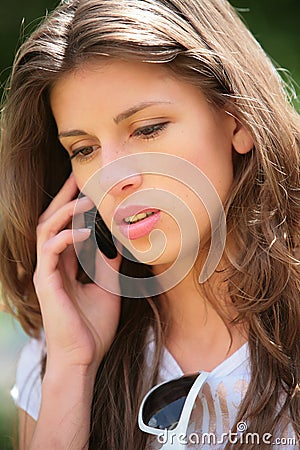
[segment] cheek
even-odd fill
[[[231,161],[230,162],[224,161],[224,163],[219,170],[215,170],[209,177],[217,192],[223,204],[224,203],[231,189],[234,177],[233,176],[233,165]]]
[[[202,141],[201,146],[193,153],[191,162],[207,177],[217,192],[222,201],[225,200],[230,190],[233,180],[232,144],[230,139],[226,136],[212,135],[210,140]]]
[[[75,176],[76,183],[80,192],[84,193],[84,186],[85,184],[83,180],[80,179],[82,178]]]
[[[99,188],[97,180],[97,176],[96,176],[90,171],[86,171],[83,169],[74,168],[73,172],[74,174],[75,180],[79,190],[85,195],[91,199],[95,204],[99,203],[101,196],[99,193]]]

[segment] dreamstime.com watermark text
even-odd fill
[[[157,439],[160,444],[169,444],[174,445],[178,443],[182,445],[216,445],[228,443],[233,444],[249,444],[258,445],[263,444],[272,446],[276,445],[285,446],[294,446],[300,444],[295,437],[275,437],[269,433],[264,433],[263,435],[253,432],[247,432],[247,426],[245,422],[240,422],[237,427],[237,432],[233,432],[231,431],[217,435],[213,433],[202,433],[202,434],[194,432],[187,435],[183,433],[176,434],[175,432],[169,431],[163,432],[157,436]]]

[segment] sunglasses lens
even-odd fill
[[[186,398],[192,386],[199,374],[198,373],[186,376],[184,376],[178,379],[172,380],[160,386],[149,395],[145,402],[143,410],[143,422],[149,426],[158,429],[169,430],[174,429],[179,421]]]

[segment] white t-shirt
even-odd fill
[[[224,448],[228,438],[233,440],[238,439],[236,435],[227,436],[235,421],[236,415],[250,381],[250,372],[248,348],[248,343],[243,346],[208,374],[206,381],[197,398],[191,416],[187,433],[188,449],[200,449],[207,450]],[[41,401],[41,361],[45,351],[44,337],[40,340],[30,339],[23,348],[19,361],[16,376],[16,381],[11,393],[16,404],[30,415],[33,419],[37,420]],[[248,445],[245,440],[256,442],[259,449],[259,439],[269,440],[272,449],[293,450],[299,449],[294,432],[290,426],[282,437],[272,437],[268,436],[262,437],[247,435],[247,425],[243,421],[239,425],[239,431],[243,433],[244,444]],[[159,382],[179,377],[184,374],[178,364],[166,348],[163,354],[159,375]],[[147,365],[151,367],[154,349],[154,342],[150,338],[146,360]],[[159,450],[163,444],[156,438],[150,438],[149,450]]]
[[[11,394],[17,406],[25,411],[35,420],[37,420],[39,413],[41,401],[41,362],[45,352],[45,343],[43,335],[40,340],[34,339],[29,339],[23,348],[18,363],[15,384],[11,391]]]
[[[234,423],[240,403],[246,392],[250,379],[250,374],[248,354],[248,346],[247,343],[208,374],[206,381],[198,396],[190,419],[186,440],[190,445],[186,448],[197,448],[210,449],[214,448],[214,443],[217,444],[217,448],[222,448],[222,433],[228,433]],[[165,348],[159,374],[159,382],[179,377],[184,374],[176,361],[167,349]],[[150,357],[154,350],[154,345],[152,341],[149,346],[149,352],[148,356],[149,366],[151,365]],[[157,438],[154,438],[153,444],[150,449],[160,449],[162,445],[158,445]]]

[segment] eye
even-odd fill
[[[79,159],[86,160],[90,157],[100,148],[99,145],[92,145],[88,146],[84,146],[74,150],[70,156],[70,160],[75,159],[73,158]]]
[[[141,137],[146,139],[150,139],[155,137],[161,133],[167,126],[170,122],[163,122],[161,123],[144,126],[139,128],[132,133],[132,136],[137,137]]]

